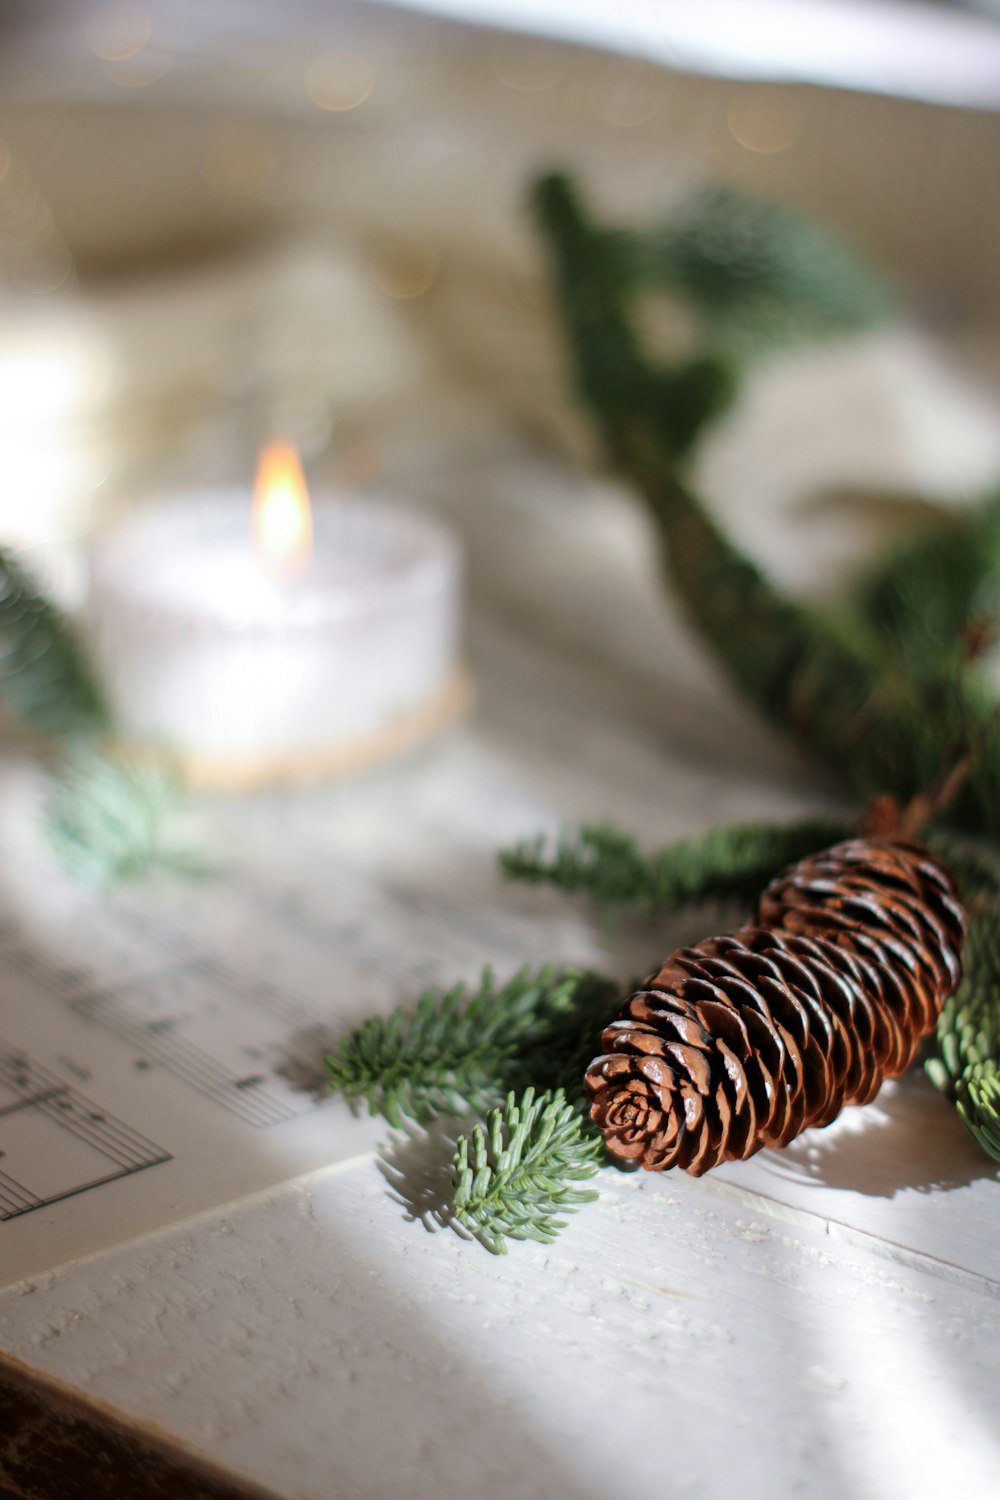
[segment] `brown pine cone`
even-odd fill
[[[805,1128],[829,1124],[847,1103],[865,1103],[875,1096],[884,1079],[902,1073],[960,977],[965,921],[950,874],[924,848],[900,842],[859,838],[834,846],[792,866],[767,887],[751,927],[676,951],[601,1036],[604,1054],[593,1061],[585,1074],[593,1114],[613,1154],[655,1171],[679,1165],[697,1176],[724,1160],[745,1159],[764,1146],[784,1146]]]

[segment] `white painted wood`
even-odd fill
[[[621,1491],[686,1496],[878,1496],[879,1500],[992,1499],[1000,1470],[996,1388],[1000,1285],[957,1286],[928,1270],[894,1264],[875,1247],[837,1242],[815,1216],[788,1225],[761,1205],[736,1204],[704,1182],[608,1176],[600,1203],[579,1214],[554,1247],[520,1246],[500,1260],[448,1232],[428,1233],[394,1201],[371,1161],[308,1177],[247,1204],[0,1296],[4,1345],[20,1357],[166,1429],[286,1495],[321,1500],[337,1497],[596,1497]]]

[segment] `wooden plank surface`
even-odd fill
[[[804,1215],[792,1225],[760,1203],[735,1203],[708,1180],[605,1177],[600,1202],[578,1215],[555,1247],[523,1246],[499,1260],[450,1232],[429,1232],[413,1222],[415,1165],[407,1162],[410,1206],[396,1202],[372,1161],[365,1160],[288,1185],[255,1201],[2,1296],[3,1343],[19,1357],[286,1495],[321,1500],[401,1494],[462,1500],[471,1495],[594,1497],[618,1490],[721,1497],[738,1477],[741,1493],[918,1500],[943,1494],[995,1496],[998,1467],[996,1364],[1000,1285],[958,1285],[928,1268],[896,1264],[870,1244],[837,1242],[821,1217]],[[434,1159],[419,1191],[434,1202]]]

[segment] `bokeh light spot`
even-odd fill
[[[88,44],[95,55],[106,61],[124,61],[137,55],[148,43],[152,30],[151,18],[143,7],[128,0],[115,0],[95,11],[88,20],[86,30]]]
[[[742,89],[734,95],[727,110],[727,123],[733,138],[746,149],[759,154],[776,154],[790,148],[800,136],[803,126],[803,114],[799,99],[782,89]]]
[[[364,56],[349,52],[329,52],[315,59],[307,71],[305,80],[306,92],[313,103],[322,110],[333,112],[345,112],[355,109],[366,101],[374,88],[375,74],[372,65]]]
[[[394,241],[380,247],[370,258],[369,267],[373,282],[384,295],[399,300],[414,300],[428,292],[437,279],[440,267],[440,256],[435,246],[428,241],[408,239]]]

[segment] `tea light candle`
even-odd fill
[[[459,711],[469,691],[458,662],[460,550],[448,530],[408,507],[360,497],[318,504],[313,518],[295,452],[277,444],[264,454],[255,493],[253,536],[247,495],[236,492],[195,496],[135,516],[93,548],[86,620],[94,658],[123,738],[178,754],[196,781],[236,787],[309,778],[378,758],[407,744]]]

